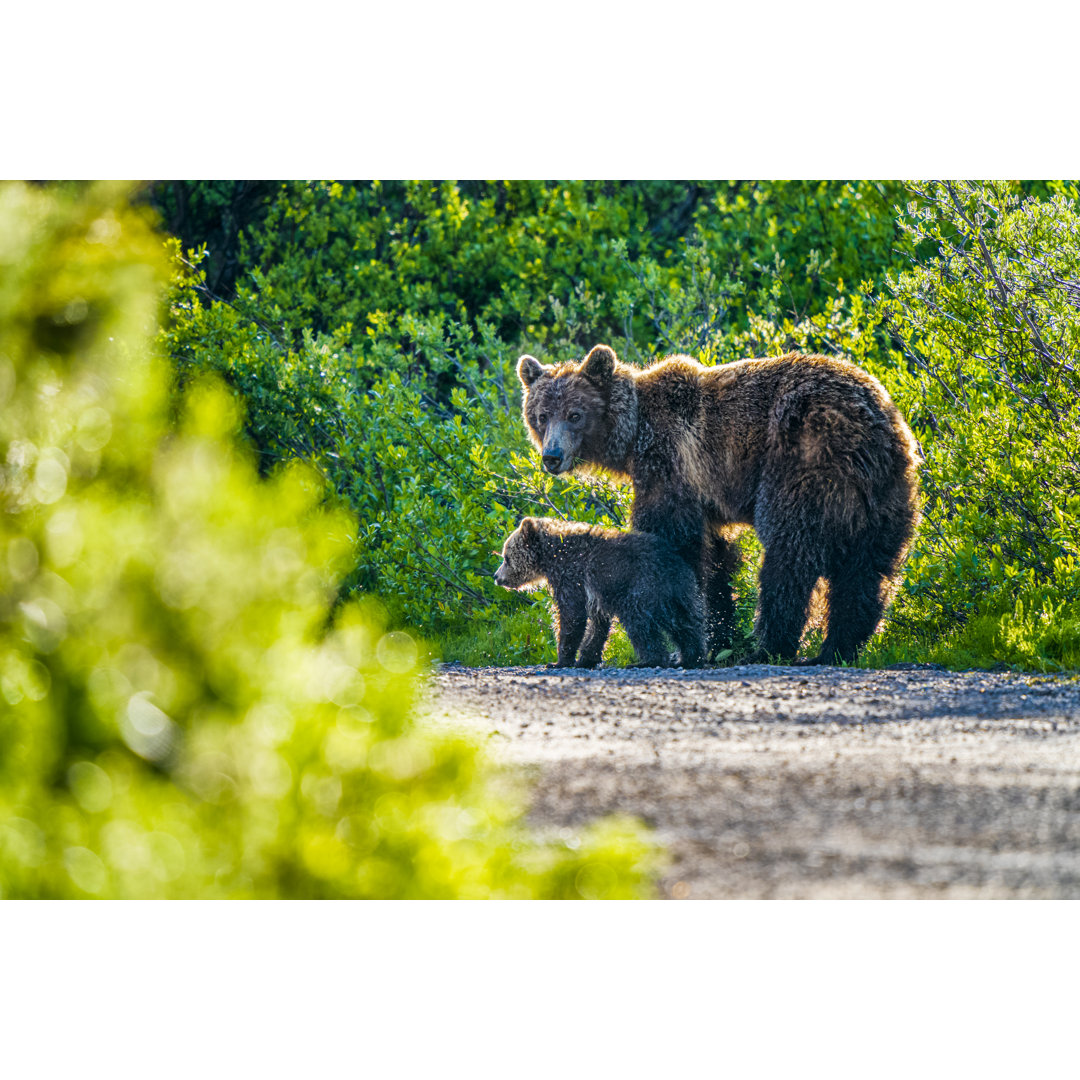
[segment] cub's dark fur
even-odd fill
[[[620,363],[611,348],[598,344],[582,362],[544,367],[530,355],[520,358],[518,372],[525,389],[523,414],[547,470],[557,474],[578,466],[597,466],[632,480],[634,486],[633,529],[658,536],[696,569],[704,589],[710,652],[728,645],[735,623],[730,578],[738,559],[733,537],[741,526],[753,526],[764,547],[756,627],[759,649],[754,658],[795,656],[807,619],[811,595],[819,578],[827,579],[827,634],[817,662],[850,661],[877,627],[918,521],[917,447],[910,431],[881,384],[867,373],[845,361],[799,354],[706,367],[685,356],[674,356],[641,370]]]
[[[549,584],[556,606],[555,630],[558,644],[557,666],[565,667],[576,666],[594,668],[600,659],[614,616],[621,620],[642,666],[666,666],[669,658],[663,634],[668,633],[678,646],[684,667],[698,666],[703,658],[704,636],[703,607],[695,575],[685,561],[671,551],[654,536],[544,518],[525,518],[503,545],[503,561],[494,575],[497,585],[517,589]]]

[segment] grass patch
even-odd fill
[[[889,627],[870,641],[859,657],[858,667],[877,668],[901,662],[935,663],[952,670],[1000,668],[1039,672],[1059,672],[1080,670],[1080,620],[1063,611],[1042,610],[1026,611],[1019,605],[1011,612],[973,616],[959,631],[937,637]]]
[[[539,600],[501,619],[478,620],[459,631],[438,635],[433,645],[434,658],[449,662],[456,661],[470,667],[533,665],[554,662],[556,654],[550,612],[546,602]]]

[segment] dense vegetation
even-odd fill
[[[1080,666],[1080,228],[1076,187],[1063,185],[1052,197],[1022,199],[1010,184],[912,184],[913,198],[901,222],[912,243],[934,253],[892,280],[873,313],[898,349],[888,353],[887,376],[925,446],[925,522],[895,619],[894,641],[958,664],[1007,663],[1030,667]]]
[[[10,184],[0,187],[0,704],[0,897],[491,897],[615,897],[647,894],[656,872],[656,848],[632,822],[606,821],[559,839],[537,837],[521,824],[522,793],[494,771],[474,742],[419,721],[413,709],[422,653],[411,635],[386,628],[381,611],[361,600],[331,606],[357,553],[355,525],[309,466],[294,460],[260,480],[248,444],[239,445],[237,398],[206,372],[171,394],[172,370],[151,348],[166,276],[161,242],[121,189],[106,185],[56,193]]]
[[[748,309],[777,313],[785,302],[816,311],[836,292],[832,277],[853,276],[872,250],[888,260],[899,232],[886,208],[898,188],[846,184],[413,184],[283,184],[235,243],[237,272],[221,276],[209,250],[184,255],[166,343],[182,379],[207,369],[223,373],[247,404],[248,430],[265,468],[297,456],[315,465],[359,521],[356,567],[348,586],[381,596],[397,621],[438,639],[446,657],[505,662],[553,658],[543,604],[498,590],[491,581],[492,552],[524,513],[538,512],[618,524],[625,520],[627,494],[602,480],[552,480],[537,468],[521,426],[514,364],[524,348],[546,360],[578,355],[591,344],[606,339],[633,363],[679,348],[716,359],[733,355],[733,339],[749,330]],[[176,188],[161,192],[163,211],[175,218]],[[226,186],[202,194],[200,205],[228,199]],[[743,596],[747,620],[753,607],[751,573]],[[185,245],[207,229],[198,219]]]
[[[925,519],[887,629],[864,660],[933,659],[956,665],[1075,666],[1080,660],[1077,626],[1076,376],[1072,359],[1079,329],[1080,247],[1076,189],[1066,183],[910,185],[856,182],[591,183],[170,184],[150,194],[180,238],[174,249],[177,278],[165,344],[181,384],[203,371],[221,372],[245,405],[246,429],[265,473],[296,457],[314,466],[358,522],[346,591],[382,596],[396,625],[419,627],[449,658],[506,663],[553,658],[543,601],[507,594],[493,586],[491,552],[525,512],[621,524],[630,494],[599,478],[554,481],[537,469],[520,421],[514,362],[523,350],[549,361],[574,357],[604,340],[632,363],[683,350],[709,363],[800,348],[848,356],[880,376],[908,416],[925,451]],[[750,637],[756,543],[749,535],[739,585],[744,638]],[[625,641],[614,640],[613,658],[629,656]]]

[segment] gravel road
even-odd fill
[[[1005,673],[749,666],[695,671],[613,669],[582,672],[536,668],[471,669],[448,664],[432,679],[431,716],[482,733],[501,760],[524,765],[536,780],[530,819],[536,825],[570,830],[599,815],[622,811],[646,820],[668,847],[672,863],[661,884],[662,895],[677,898],[1080,898],[1080,680]]]

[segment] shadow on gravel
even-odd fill
[[[440,673],[482,676],[534,688],[533,694],[572,695],[575,689],[590,686],[590,697],[645,692],[669,696],[673,708],[690,698],[707,702],[711,711],[723,709],[724,699],[718,692],[730,688],[733,699],[771,705],[777,718],[799,723],[882,723],[927,719],[1037,720],[1049,716],[1080,726],[1080,680],[1075,674],[1050,677],[1032,673],[976,671],[953,672],[936,665],[899,664],[883,669],[758,665],[697,669],[663,668],[612,668],[584,669],[543,667],[467,668],[457,663],[443,666]]]

